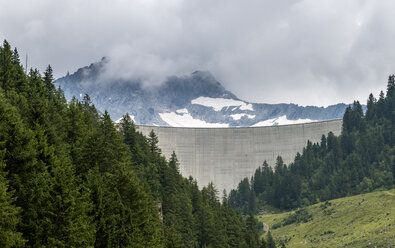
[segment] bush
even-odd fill
[[[312,219],[312,215],[304,208],[295,211],[295,213],[289,215],[279,222],[274,224],[272,227],[272,229],[276,229],[281,227],[284,226],[296,223],[305,223]]]

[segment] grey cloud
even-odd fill
[[[196,70],[209,70],[227,88],[243,99],[269,103],[292,102],[304,105],[326,105],[341,102],[351,102],[354,98],[364,102],[370,91],[377,95],[379,90],[384,88],[388,74],[395,72],[395,51],[392,44],[395,37],[395,17],[391,12],[395,6],[395,2],[390,0],[373,1],[309,0],[266,1],[208,0],[195,1],[179,0],[137,0],[133,1],[79,0],[60,1],[42,0],[0,0],[0,38],[6,38],[20,50],[22,56],[29,52],[29,65],[33,65],[42,70],[49,62],[54,68],[57,77],[107,56],[111,58],[104,74],[105,77],[138,78],[149,84],[158,84],[168,76],[188,74]]]

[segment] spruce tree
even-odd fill
[[[246,220],[246,239],[248,247],[254,248],[253,247],[259,248],[259,239],[257,225],[258,224],[256,219],[255,218],[251,212],[247,217]]]
[[[261,240],[260,248],[268,248],[266,240],[263,238]]]
[[[102,174],[98,169],[92,171],[88,177],[93,195],[93,200],[95,204],[96,220],[97,229],[95,247],[163,247],[162,242],[162,234],[160,230],[159,214],[156,206],[149,193],[144,192],[133,172],[127,167],[121,165],[115,167],[113,171]]]
[[[160,153],[160,150],[158,146],[158,138],[154,131],[152,129],[150,133],[149,132],[148,141],[151,153],[153,154],[156,153]]]
[[[268,231],[267,236],[266,243],[267,241],[267,248],[276,248],[276,245],[274,240],[272,236],[270,231]]]
[[[5,40],[4,39],[3,45],[0,49],[0,85],[6,94],[10,91],[15,87],[15,83],[13,79],[14,69],[13,57],[13,53],[10,44]]]
[[[55,93],[56,90],[55,87],[53,83],[54,80],[53,75],[53,71],[51,66],[49,65],[48,65],[44,73],[44,77],[43,80],[48,92],[48,98],[51,99]]]
[[[0,150],[0,247],[24,247],[26,241],[22,237],[22,233],[18,232],[17,228],[21,218],[21,209],[14,204],[15,200],[13,195],[14,191],[10,191],[8,181],[6,177],[4,156],[6,152],[5,148],[4,150]],[[0,149],[4,146],[4,142],[0,142]]]

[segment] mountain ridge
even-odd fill
[[[140,79],[128,80],[104,76],[109,58],[103,57],[101,61],[91,64],[61,78],[57,79],[55,83],[62,88],[67,99],[75,97],[81,101],[85,93],[89,95],[93,102],[100,111],[108,110],[114,120],[118,119],[127,112],[132,115],[136,124],[145,125],[199,127],[229,127],[277,125],[339,119],[343,116],[345,109],[348,105],[341,103],[327,107],[305,106],[282,103],[278,104],[256,103],[251,103],[238,98],[235,94],[225,89],[223,85],[215,79],[209,71],[194,71],[191,75],[179,76],[169,76],[161,85],[151,86],[144,86]]]

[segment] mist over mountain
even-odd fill
[[[128,112],[133,118],[136,124],[147,125],[194,127],[226,127],[249,126],[266,126],[301,123],[342,118],[347,105],[342,103],[326,107],[306,106],[299,106],[295,104],[274,104],[252,103],[241,100],[231,92],[227,90],[207,71],[196,71],[189,75],[183,76],[170,76],[161,84],[147,85],[139,79],[130,79],[109,77],[106,73],[106,65],[110,59],[104,58],[100,61],[79,69],[74,74],[68,74],[54,82],[64,90],[66,98],[70,100],[73,96],[81,100],[87,93],[95,105],[101,111],[107,110],[115,121]]]

